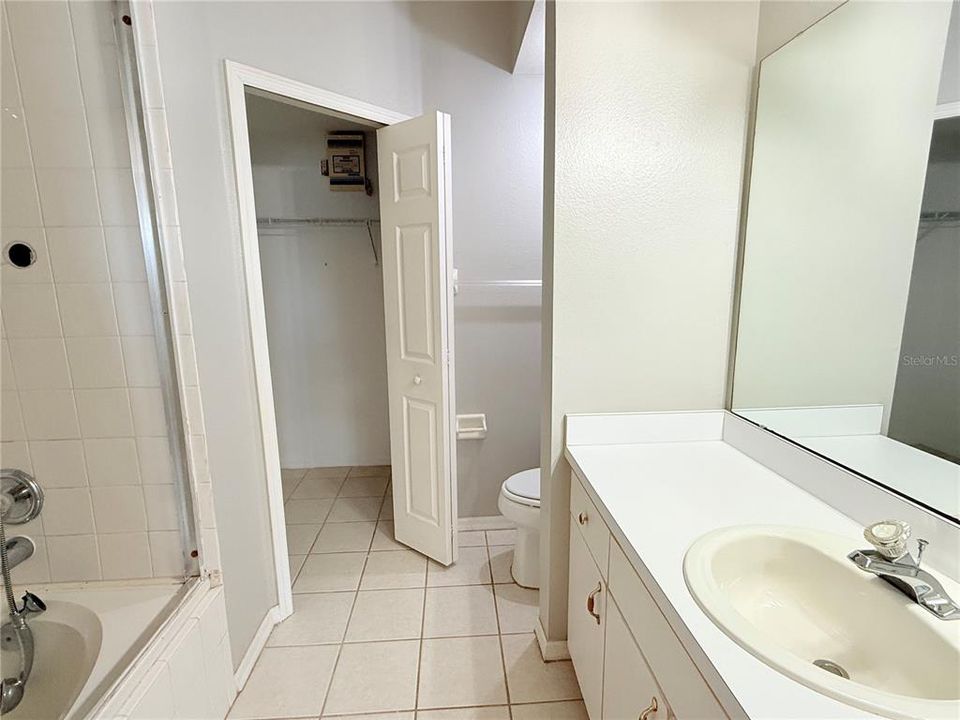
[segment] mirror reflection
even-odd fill
[[[733,411],[951,518],[960,518],[960,16],[957,3],[879,3],[851,0],[765,59],[761,65],[741,282],[732,404]]]

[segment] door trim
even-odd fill
[[[272,620],[277,624],[293,612],[292,590],[288,563],[278,439],[268,345],[251,162],[245,100],[245,91],[249,89],[295,105],[317,107],[329,112],[368,121],[372,127],[397,123],[411,118],[406,115],[241,63],[225,59],[224,66],[227,95],[228,120],[233,148],[233,166],[238,202],[239,239],[242,251],[246,309],[254,361],[255,383],[264,456],[268,503],[276,574],[278,606]]]

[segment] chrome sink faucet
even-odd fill
[[[865,538],[875,549],[856,550],[848,554],[848,558],[860,569],[878,576],[938,618],[945,620],[960,620],[960,606],[950,597],[936,578],[920,567],[922,556],[928,542],[922,539],[917,539],[918,549],[916,560],[907,550],[907,542],[911,535],[911,528],[906,522],[894,520],[887,520],[869,525],[864,531]]]

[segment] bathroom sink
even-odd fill
[[[702,610],[734,641],[773,668],[816,691],[858,707],[891,718],[960,718],[960,621],[939,620],[880,579],[860,571],[846,557],[847,553],[864,545],[866,541],[796,528],[765,526],[740,526],[713,531],[696,540],[684,558],[685,583]],[[936,572],[951,596],[960,596],[957,585]]]

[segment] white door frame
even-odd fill
[[[277,74],[225,59],[224,65],[238,204],[241,243],[247,303],[247,311],[254,362],[254,369],[267,483],[267,490],[278,595],[276,623],[288,617],[293,611],[285,529],[279,448],[269,354],[255,206],[253,177],[244,91],[251,89],[268,92],[297,104],[301,103],[368,121],[372,126],[394,124],[411,118],[406,115],[316,87]]]

